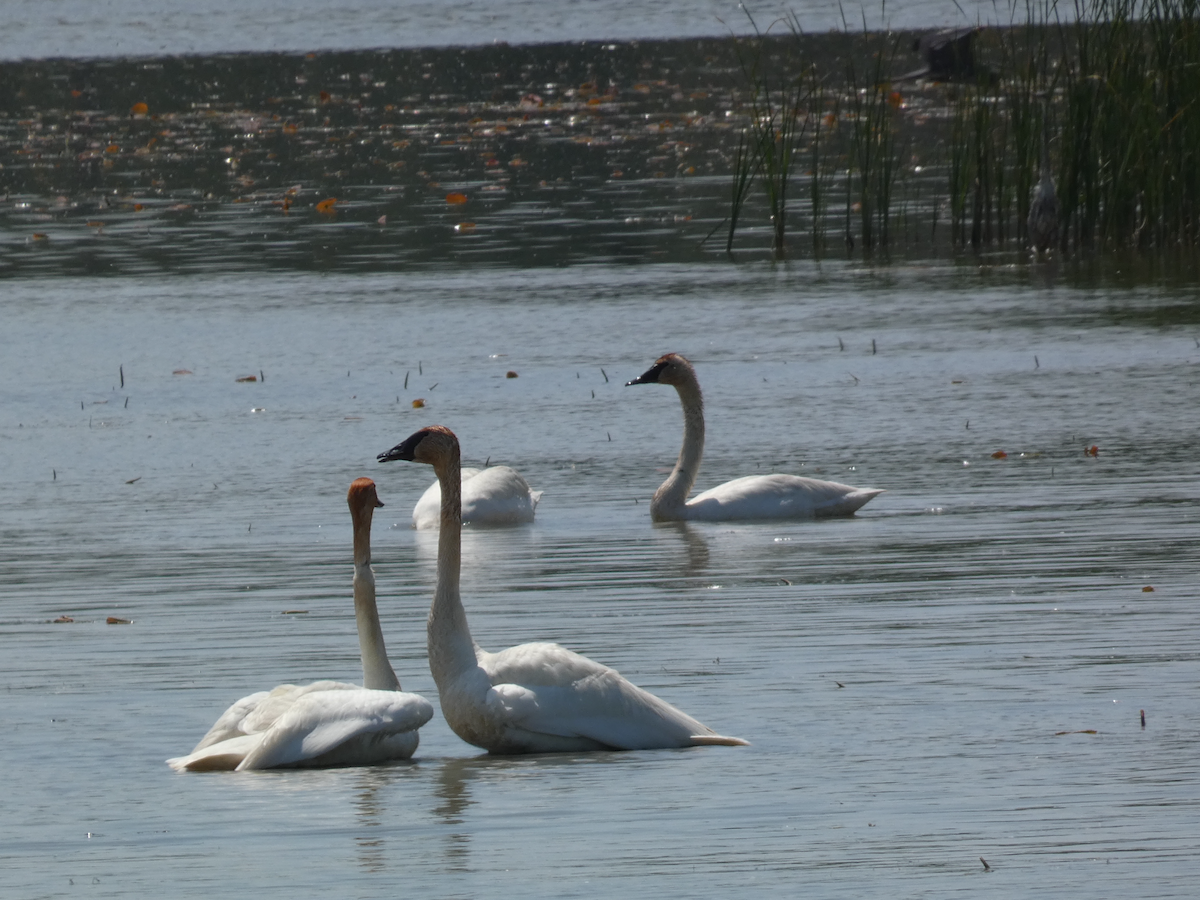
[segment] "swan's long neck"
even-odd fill
[[[440,689],[445,680],[475,666],[477,662],[476,651],[460,596],[461,546],[462,517],[461,508],[461,470],[459,450],[456,446],[434,465],[441,489],[441,506],[437,569],[437,584],[428,619],[428,653],[431,671]]]
[[[368,689],[400,691],[400,684],[388,659],[377,609],[375,579],[370,564],[370,542],[371,510],[354,514],[354,545],[355,571],[353,585],[356,618],[364,676],[364,687]]]
[[[695,376],[675,385],[681,402],[684,420],[684,435],[682,448],[673,471],[656,492],[652,501],[652,513],[668,513],[672,510],[683,507],[696,479],[703,455],[705,432],[702,394]]]

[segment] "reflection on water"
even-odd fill
[[[181,897],[213,897],[234,881],[254,895],[447,896],[670,898],[685,895],[943,896],[981,883],[1006,896],[1092,897],[1098,871],[1114,895],[1189,898],[1194,894],[1199,655],[1193,635],[1200,533],[1194,400],[1200,385],[1200,339],[1191,292],[1165,286],[1028,285],[1020,273],[817,266],[458,271],[425,275],[10,280],[3,296],[0,503],[0,675],[8,778],[0,814],[0,894],[61,897],[86,884],[99,896],[138,896],[151,883]],[[545,495],[531,526],[464,534],[463,601],[485,648],[552,639],[602,662],[721,731],[747,736],[753,747],[505,759],[480,756],[434,715],[414,762],[374,769],[178,776],[162,760],[189,748],[233,698],[279,682],[359,678],[345,486],[369,474],[387,505],[377,516],[372,549],[387,647],[404,688],[437,699],[424,648],[438,536],[409,528],[410,510],[430,481],[427,469],[376,464],[379,449],[436,420],[456,428],[468,458],[515,464]],[[888,488],[854,519],[795,523],[650,523],[647,502],[676,456],[680,410],[670,393],[631,398],[620,383],[668,349],[704,364],[709,439],[698,491],[745,472],[788,471]]]

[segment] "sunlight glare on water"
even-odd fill
[[[1131,291],[1036,284],[953,269],[831,265],[610,267],[380,276],[281,275],[9,280],[5,285],[0,424],[0,631],[7,783],[0,821],[0,886],[6,896],[212,896],[233,883],[254,896],[396,896],[661,897],[796,893],[815,896],[1191,897],[1196,879],[1198,674],[1193,608],[1199,553],[1195,404],[1200,358],[1192,300],[1168,286]],[[362,770],[178,776],[162,760],[187,751],[234,698],[287,681],[358,678],[345,487],[362,474],[379,484],[373,551],[388,649],[405,688],[435,699],[423,638],[437,540],[408,528],[412,505],[433,478],[426,466],[375,463],[375,455],[434,421],[456,430],[467,462],[515,465],[544,496],[532,527],[465,534],[463,592],[476,640],[491,650],[526,640],[557,640],[604,663],[750,747],[516,758],[481,757],[434,716],[413,762]],[[708,442],[697,490],[743,474],[786,471],[888,489],[851,520],[651,526],[647,502],[679,452],[681,413],[669,387],[623,385],[672,349],[695,361],[706,398]]]

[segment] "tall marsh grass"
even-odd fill
[[[844,229],[847,245],[869,252],[898,243],[936,243],[948,234],[953,245],[980,248],[1028,247],[1026,222],[1047,135],[1060,212],[1058,253],[1200,249],[1200,0],[1015,0],[1008,25],[980,30],[976,52],[981,62],[971,80],[942,85],[891,83],[902,62],[900,48],[911,36],[844,32],[840,66],[819,68],[794,20],[788,22],[791,44],[756,33],[742,66],[750,87],[747,126],[738,155],[728,249],[732,249],[740,208],[754,184],[763,188],[772,220],[772,251],[781,258],[789,215],[790,184],[804,167],[810,185],[807,201],[814,250],[819,250],[831,225]],[[937,229],[941,211],[949,212],[949,228]],[[904,100],[915,93],[923,102],[911,106]],[[940,190],[928,172],[940,173]]]

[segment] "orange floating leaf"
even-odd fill
[[[999,450],[991,453],[991,458],[996,459],[1002,459],[1007,458],[1007,454],[1004,450]]]
[[[413,400],[411,405],[413,409],[420,408],[424,408],[426,404],[424,398],[419,398]]]
[[[458,192],[451,192],[446,195],[445,200],[448,204],[457,205],[468,203],[468,199],[465,194]]]
[[[248,383],[257,382],[258,379],[256,375],[250,375],[238,377],[234,380],[238,383]]]
[[[1155,587],[1148,585],[1142,588],[1142,592],[1147,593],[1151,592],[1155,592]]]
[[[130,109],[130,112],[135,115],[144,115],[148,113],[148,105],[144,102],[135,102]]]
[[[899,108],[903,103],[902,95],[897,91],[892,91],[888,96],[888,103],[894,108]]]
[[[49,240],[47,233],[34,232],[31,238],[34,242],[45,242]]]
[[[295,123],[287,122],[282,127],[282,132],[285,134],[296,134],[299,129]]]
[[[338,201],[336,198],[327,198],[327,199],[320,201],[316,204],[316,210],[320,213],[330,215],[335,213],[335,206]]]
[[[1085,454],[1094,457],[1098,457],[1099,449],[1097,445],[1093,445],[1085,449]]]
[[[144,208],[143,204],[139,203],[134,203],[133,209],[137,212],[141,212]]]
[[[105,152],[112,154],[119,153],[120,149],[118,145],[114,143],[107,146]]]
[[[73,89],[69,92],[71,96],[76,99],[83,96],[83,90]]]
[[[126,625],[133,624],[131,620],[126,619],[114,616],[108,616],[105,623],[112,625]]]

